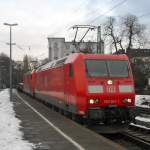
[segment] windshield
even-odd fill
[[[92,60],[86,60],[86,71],[88,76],[97,77],[128,77],[128,61],[124,60],[94,60],[90,59]]]

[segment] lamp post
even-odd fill
[[[10,70],[10,100],[12,100],[12,28],[13,26],[17,26],[19,24],[15,23],[13,24],[5,23],[4,24],[4,25],[9,26],[10,30],[10,44],[9,42],[10,48],[10,66],[9,64]]]

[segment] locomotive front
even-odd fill
[[[126,123],[130,122],[133,117],[132,111],[134,107],[135,99],[134,83],[131,69],[130,64],[128,59],[126,55],[118,56],[109,55],[106,57],[100,57],[94,58],[87,57],[85,60],[85,68],[87,79],[87,94],[88,118],[92,120],[98,120],[106,124],[119,123]]]

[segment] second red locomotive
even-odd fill
[[[75,53],[69,55],[64,58],[53,61],[46,64],[40,67],[36,70],[30,73],[24,75],[24,90],[30,94],[47,102],[63,111],[70,113],[74,118],[78,117],[83,118],[89,120],[95,120],[105,124],[119,123],[123,124],[131,121],[131,116],[130,111],[134,106],[135,98],[134,83],[131,69],[129,61],[127,55],[113,55],[91,54]]]

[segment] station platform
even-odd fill
[[[35,144],[35,150],[121,150],[126,149],[100,135],[95,133],[92,131],[82,126],[52,110],[46,106],[40,103],[31,97],[19,92],[15,91],[13,93],[13,97],[14,109],[16,113],[16,117],[17,117],[21,120],[21,124],[22,128],[21,129],[24,134],[24,139],[29,141]]]

